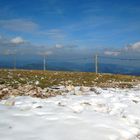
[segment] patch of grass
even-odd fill
[[[28,70],[0,70],[0,84],[5,84],[16,88],[19,85],[28,84],[37,86],[42,88],[49,87],[56,85],[67,85],[71,84],[75,86],[95,86],[108,87],[117,86],[115,85],[122,87],[132,87],[133,84],[137,82],[138,83],[140,83],[140,77],[138,76],[119,75],[109,74],[99,74],[84,72],[68,72],[50,71],[46,71]]]

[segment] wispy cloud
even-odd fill
[[[47,50],[49,51],[39,52],[38,51],[38,55],[45,56],[49,56],[53,54],[53,51],[51,51]]]
[[[50,39],[57,39],[55,40],[61,39],[61,40],[65,38],[65,34],[63,30],[61,29],[53,28],[55,29],[48,29],[46,30],[45,28],[45,30],[40,27],[38,23],[37,25],[37,23],[30,20],[22,19],[10,19],[6,20],[0,20],[0,27],[9,31],[16,32],[25,33],[29,33],[33,35],[45,36]]]
[[[118,56],[120,53],[121,52],[113,51],[105,51],[104,54],[108,56]]]
[[[29,20],[21,19],[10,19],[6,20],[0,20],[0,27],[5,29],[13,31],[28,32],[32,32],[38,30],[39,27],[38,24],[37,24],[34,22]]]
[[[37,32],[41,35],[44,35],[48,37],[48,38],[55,39],[64,39],[65,37],[65,32],[64,34],[63,30],[59,29],[48,29],[50,30],[41,31]]]

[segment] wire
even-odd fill
[[[82,58],[50,58],[46,59],[49,61],[50,60],[64,60],[62,61],[67,60],[82,60],[93,59],[90,57],[84,57]]]
[[[109,57],[103,56],[99,56],[99,58],[109,59],[120,60],[135,61],[140,61],[140,59],[134,58],[121,58],[115,57],[117,58],[113,57]]]

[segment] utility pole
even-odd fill
[[[44,68],[44,72],[46,69],[46,56],[44,54],[44,61],[43,59]]]
[[[95,71],[97,75],[98,73],[98,55],[96,53],[95,58]]]
[[[43,52],[39,54],[42,56],[43,56],[43,61],[42,65],[43,63],[43,67],[42,67],[45,72],[47,65],[47,59],[48,55],[49,55],[53,52],[49,51],[44,52],[46,51]]]
[[[14,70],[16,70],[16,52],[14,55]]]
[[[16,57],[17,53],[16,55],[16,49],[14,53],[13,54],[14,59],[13,57],[14,61],[13,59],[14,63],[14,70],[16,70],[16,62],[17,64],[16,59],[17,55]]]

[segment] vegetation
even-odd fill
[[[104,74],[99,74],[83,72],[66,72],[50,71],[46,71],[28,70],[8,70],[2,69],[4,70],[0,70],[0,84],[4,84],[15,88],[20,85],[24,85],[26,84],[36,86],[43,88],[61,85],[65,85],[82,86],[90,86],[109,87],[120,87],[124,88],[127,87],[131,87],[135,84],[140,83],[140,77],[124,75]]]

